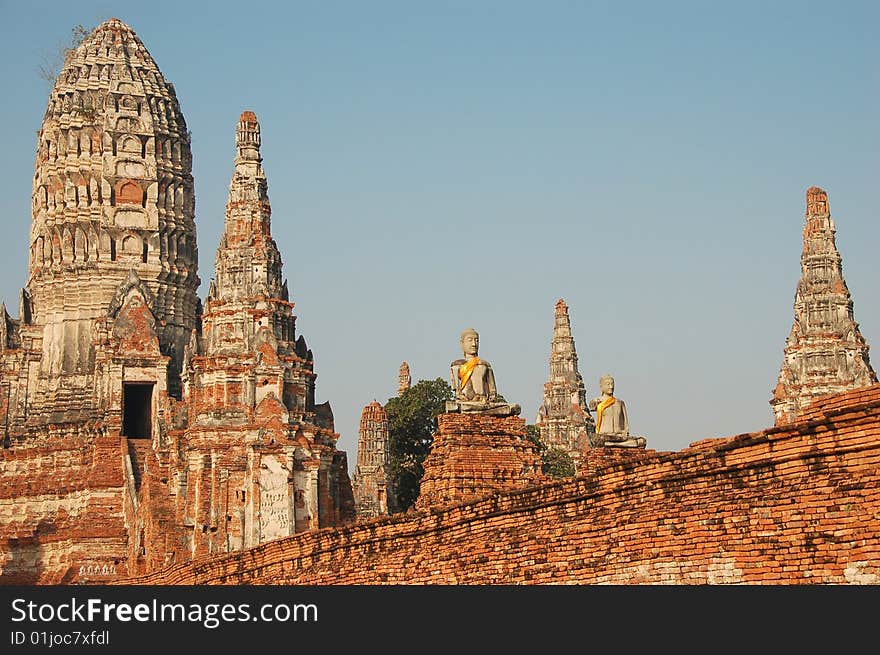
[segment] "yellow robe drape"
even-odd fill
[[[602,419],[603,414],[606,408],[610,406],[615,402],[615,398],[612,396],[610,396],[598,404],[597,409],[597,417],[596,432],[598,433],[601,427]]]
[[[468,382],[476,366],[480,364],[481,360],[477,357],[473,357],[464,364],[459,367],[458,374],[460,382],[460,389],[464,389]]]

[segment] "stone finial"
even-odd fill
[[[555,313],[556,317],[568,316],[568,307],[563,298],[557,300],[555,307]]]
[[[842,258],[836,246],[834,221],[831,217],[827,193],[819,187],[810,187],[806,193],[806,210],[801,261],[802,275],[796,289],[794,305],[794,321],[784,349],[784,355],[777,383],[770,401],[778,425],[790,423],[818,396],[843,392],[877,382],[877,377],[869,362],[868,347],[854,319],[852,299],[842,274]]]
[[[252,161],[259,161],[261,140],[259,123],[255,114],[251,111],[244,111],[240,116],[236,133],[236,143],[239,158]]]
[[[826,191],[818,187],[814,186],[809,188],[806,192],[807,208],[806,212],[808,216],[817,216],[829,214],[829,210],[828,197]]]
[[[403,361],[399,368],[398,385],[398,396],[402,395],[406,391],[411,387],[411,378],[409,364],[405,361]]]

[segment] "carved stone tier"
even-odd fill
[[[525,420],[519,417],[498,417],[476,414],[441,414],[438,418],[438,431],[434,436],[432,449],[425,461],[420,493],[415,505],[417,510],[447,504],[497,491],[530,486],[542,479],[540,458],[534,443],[525,437]]]

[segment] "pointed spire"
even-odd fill
[[[216,294],[210,294],[213,298],[226,300],[260,296],[286,300],[282,282],[282,262],[277,246],[271,236],[271,208],[268,196],[266,177],[261,165],[260,147],[261,141],[259,121],[253,111],[244,111],[239,118],[236,130],[236,155],[226,210],[224,230],[215,260],[216,280]]]
[[[784,349],[784,357],[777,384],[770,402],[778,425],[789,423],[818,396],[845,391],[878,382],[877,377],[869,362],[868,347],[854,319],[852,299],[842,273],[842,259],[835,242],[835,225],[830,213],[827,193],[819,187],[810,187],[806,193],[806,209],[801,260],[802,276],[796,288],[793,325]]]
[[[398,396],[400,396],[411,387],[411,378],[409,364],[405,361],[403,361],[399,369],[398,382]]]
[[[572,336],[568,306],[561,297],[555,304],[554,327],[549,365],[550,371],[549,381],[544,385],[544,398],[535,422],[540,432],[541,438],[547,447],[557,447],[563,449],[577,462],[580,457],[581,448],[586,446],[588,432],[593,431],[592,419],[587,409],[586,392],[584,382],[578,370],[578,360],[574,340]]]

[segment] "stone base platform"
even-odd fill
[[[530,486],[542,480],[541,461],[534,443],[525,438],[525,419],[516,416],[498,417],[489,415],[448,413],[438,416],[438,431],[434,436],[432,449],[425,461],[420,493],[415,505],[417,510],[449,504],[497,491]]]

